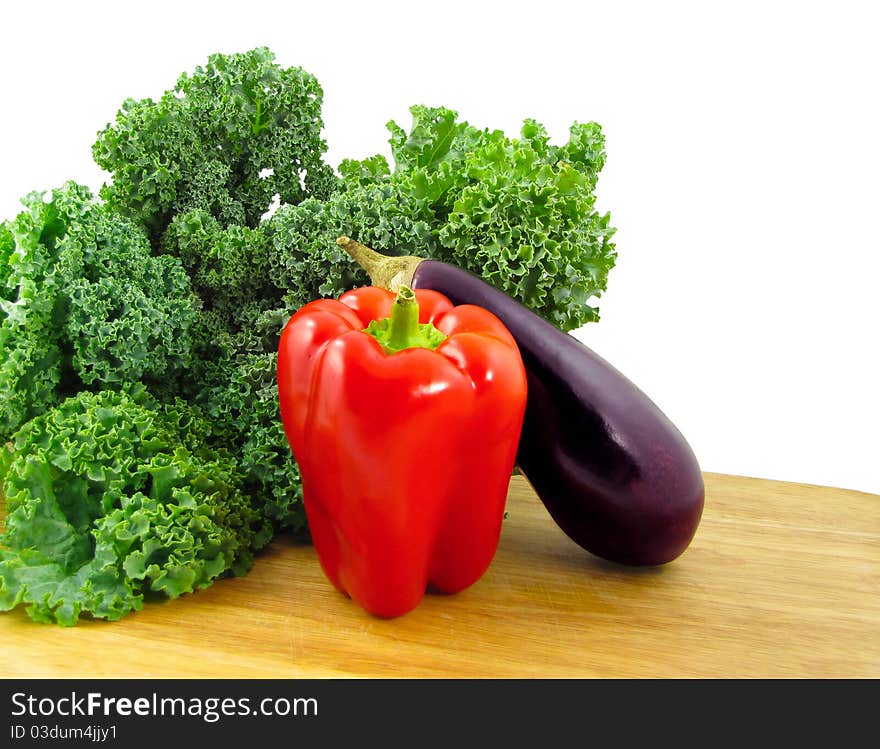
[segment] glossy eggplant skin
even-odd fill
[[[431,288],[448,296],[454,304],[475,304],[489,309],[501,319],[517,341],[527,372],[528,400],[516,462],[557,524],[573,541],[592,554],[625,565],[662,565],[678,557],[689,545],[699,525],[704,505],[704,481],[697,459],[681,432],[638,387],[584,344],[553,326],[507,295],[460,268],[433,260],[424,260],[416,268],[411,282],[414,288]]]

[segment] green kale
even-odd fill
[[[16,290],[11,287],[10,283],[10,279],[12,267],[12,257],[16,247],[15,238],[9,221],[3,220],[0,224],[0,300],[7,302],[13,302]]]
[[[296,308],[318,297],[334,297],[354,287],[368,283],[369,279],[336,243],[336,238],[344,234],[391,254],[404,254],[408,248],[430,256],[434,243],[429,222],[431,216],[425,210],[423,202],[412,195],[400,190],[396,184],[386,180],[375,184],[367,184],[335,193],[325,201],[307,200],[297,206],[282,206],[266,224],[265,231],[271,239],[270,260],[274,276],[279,284],[288,290],[285,298],[287,305]]]
[[[245,354],[225,360],[218,360],[206,376],[204,384],[195,400],[208,417],[218,433],[225,435],[225,445],[237,455],[245,490],[263,515],[279,530],[286,530],[302,536],[307,533],[299,469],[292,457],[280,417],[276,372],[277,352]]]
[[[113,620],[142,607],[145,592],[154,592],[172,598],[207,586],[219,576],[245,573],[253,562],[253,552],[271,540],[271,528],[243,493],[235,462],[226,452],[206,450],[204,439],[214,431],[195,410],[179,401],[163,408],[140,388],[132,387],[119,392],[81,393],[24,425],[12,438],[12,451],[3,449],[0,459],[0,479],[9,507],[0,555],[0,611],[24,604],[34,620],[73,625],[82,613]]]
[[[382,156],[340,164],[343,190],[323,202],[307,202],[277,211],[269,226],[273,238],[272,261],[277,277],[292,285],[295,278],[308,291],[330,296],[364,280],[346,267],[350,261],[332,246],[336,236],[346,234],[388,255],[414,254],[454,263],[477,274],[567,332],[599,317],[591,303],[606,287],[608,273],[617,258],[609,216],[596,211],[595,187],[605,160],[604,139],[597,123],[573,124],[567,144],[553,146],[541,124],[526,119],[519,139],[508,138],[500,131],[481,130],[457,120],[457,113],[448,109],[413,106],[413,125],[408,133],[391,121],[390,125],[393,171]]]
[[[199,209],[175,216],[164,236],[162,251],[178,257],[191,278],[194,289],[203,302],[204,312],[210,312],[224,328],[234,330],[242,328],[242,310],[257,300],[269,299],[275,301],[280,298],[281,293],[269,276],[267,241],[261,230],[238,225],[223,226],[207,212]]]
[[[174,89],[165,92],[160,99],[126,100],[113,122],[102,131],[93,147],[94,160],[114,176],[101,195],[122,212],[144,223],[152,239],[159,239],[176,215],[192,210],[203,210],[223,224],[256,227],[276,196],[283,204],[297,204],[310,195],[324,197],[336,188],[336,175],[321,159],[327,146],[321,137],[323,92],[315,77],[299,68],[283,68],[275,63],[272,51],[261,47],[242,54],[212,55],[205,66],[181,75]]]
[[[203,302],[193,329],[192,364],[170,383],[171,395],[184,395],[203,408],[213,422],[224,447],[236,454],[245,490],[258,510],[279,530],[290,530],[302,534],[306,529],[298,468],[292,457],[280,419],[275,362],[280,334],[285,322],[306,297],[282,299],[282,289],[271,276],[268,259],[269,237],[262,226],[253,229],[237,225],[223,226],[205,211],[190,211],[175,217],[165,234],[162,250],[178,257],[191,276],[195,290]],[[303,295],[311,294],[304,283],[292,285]]]
[[[282,304],[282,291],[271,279],[268,258],[268,239],[260,227],[253,229],[237,225],[223,226],[209,214],[199,209],[175,216],[164,236],[161,251],[178,258],[190,276],[196,293],[202,301],[193,330],[192,366],[184,375],[184,389],[187,381],[199,387],[189,394],[196,396],[214,364],[243,355],[268,353],[276,349],[281,326],[287,319],[274,313]]]
[[[0,235],[4,256],[3,295],[0,306],[0,438],[5,439],[25,421],[80,390],[137,381],[158,381],[190,363],[191,331],[200,303],[179,260],[169,256],[155,257],[141,227],[95,200],[88,189],[71,181],[50,194],[32,193],[22,200],[26,208]]]

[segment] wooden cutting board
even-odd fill
[[[637,569],[608,564],[582,551],[559,530],[523,478],[513,477],[500,547],[491,568],[475,586],[455,596],[429,595],[414,612],[392,621],[373,618],[333,590],[322,575],[312,548],[281,538],[272,543],[245,578],[222,580],[205,591],[155,605],[115,623],[84,621],[73,628],[34,624],[22,610],[0,614],[0,674],[4,677],[875,677],[880,677],[880,496],[851,491],[706,473],[707,499],[702,523],[690,548],[677,560],[661,568]]]

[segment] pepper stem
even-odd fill
[[[396,298],[391,309],[389,333],[387,347],[393,350],[402,350],[419,344],[415,343],[419,336],[419,307],[413,290],[407,286],[402,286],[398,289]]]
[[[419,307],[415,293],[409,286],[401,286],[393,303],[389,317],[371,321],[364,331],[379,342],[386,354],[391,354],[408,349],[417,348],[436,349],[447,337],[431,323],[419,324]]]
[[[402,286],[410,286],[416,268],[423,259],[415,256],[386,256],[346,236],[340,236],[336,241],[338,246],[345,250],[367,273],[370,277],[372,285],[396,291]]]

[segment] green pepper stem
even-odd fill
[[[419,307],[413,290],[407,286],[401,286],[398,290],[396,298],[391,308],[389,336],[388,341],[389,347],[395,350],[402,350],[415,345],[419,335]]]
[[[425,348],[434,351],[447,337],[431,323],[419,324],[419,307],[415,293],[410,286],[400,286],[388,317],[371,321],[364,331],[379,342],[386,354],[391,354],[411,348]]]

